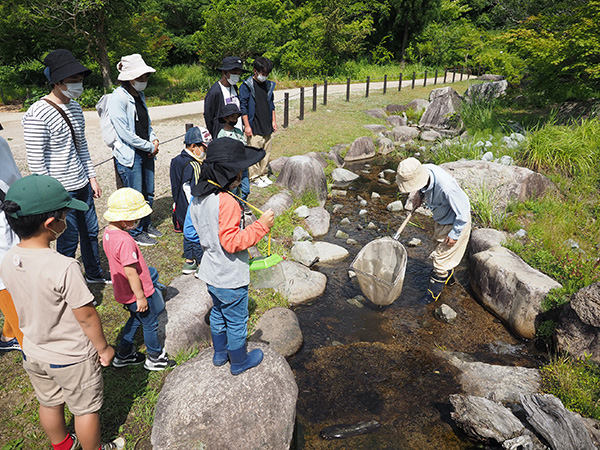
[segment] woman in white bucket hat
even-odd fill
[[[466,250],[471,230],[470,202],[466,194],[460,187],[455,179],[443,169],[433,164],[422,164],[416,159],[411,157],[400,162],[397,169],[396,182],[401,193],[413,193],[412,210],[416,209],[424,202],[432,210],[434,222],[433,240],[436,245],[435,249],[430,256],[433,262],[433,269],[429,282],[428,289],[421,300],[425,303],[437,301],[446,285],[454,275],[454,269],[460,262]]]
[[[113,155],[116,161],[116,169],[124,186],[132,188],[141,193],[151,207],[154,197],[154,184],[155,158],[159,150],[159,141],[154,132],[145,101],[144,90],[147,85],[150,75],[156,70],[147,65],[139,53],[123,56],[117,66],[119,72],[118,79],[122,85],[114,91],[109,101],[108,110],[111,122],[115,129],[117,138],[113,147]],[[129,232],[139,246],[149,246],[157,243],[154,238],[162,236],[162,233],[153,227],[149,216],[141,220],[137,226]]]

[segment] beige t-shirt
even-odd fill
[[[19,327],[23,333],[23,351],[25,355],[50,364],[73,364],[84,360],[93,355],[96,351],[91,342],[84,333],[72,310],[88,304],[93,301],[93,295],[88,288],[77,260],[62,255],[52,249],[30,249],[22,248],[17,245],[11,248],[6,254],[0,266],[0,275],[12,296],[19,319]]]

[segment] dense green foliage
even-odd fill
[[[262,54],[272,58],[279,73],[290,78],[353,76],[353,65],[396,64],[395,74],[399,72],[398,63],[417,64],[431,69],[449,67],[481,67],[489,73],[499,73],[515,84],[526,78],[547,100],[594,96],[600,89],[600,42],[596,28],[600,14],[600,0],[561,2],[525,0],[372,0],[199,0],[7,0],[0,4],[0,99],[3,103],[32,96],[25,90],[43,86],[45,81],[39,69],[44,56],[53,49],[67,47],[95,72],[86,83],[95,88],[109,87],[116,77],[116,63],[123,54],[140,52],[149,64],[162,68],[178,65],[201,65],[205,77],[214,78],[214,70],[225,55],[238,55],[249,62]],[[187,92],[172,92],[162,97],[163,101],[188,99]],[[186,90],[175,80],[167,88]],[[205,85],[190,87],[205,92]]]

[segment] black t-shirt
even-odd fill
[[[264,136],[272,134],[272,115],[268,99],[267,82],[260,83],[254,80],[255,92],[255,115],[253,120],[252,129],[254,135]]]
[[[140,96],[136,96],[138,97],[134,97],[135,101],[136,111],[137,115],[135,123],[135,131],[136,135],[145,140],[149,141],[149,119],[148,112]]]

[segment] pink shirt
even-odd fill
[[[117,230],[106,228],[103,238],[103,248],[108,260],[113,284],[114,297],[117,302],[124,304],[129,304],[135,302],[136,298],[131,288],[124,271],[124,266],[135,265],[140,278],[145,297],[151,296],[155,291],[148,268],[137,244],[127,231],[121,230]]]

